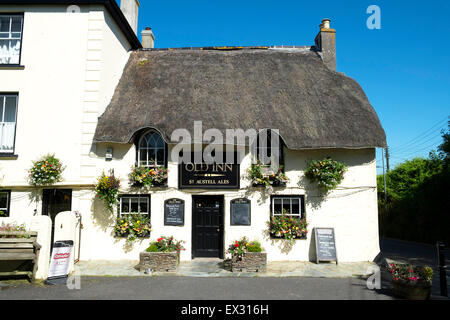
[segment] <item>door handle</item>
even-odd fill
[[[219,232],[220,232],[220,228],[217,228],[216,231]]]

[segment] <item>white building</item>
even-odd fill
[[[138,0],[123,0],[124,15],[114,0],[92,1],[40,1],[8,1],[0,6],[0,106],[1,110],[0,207],[10,218],[22,221],[34,215],[54,215],[61,211],[79,211],[84,218],[80,246],[80,260],[111,259],[138,259],[139,253],[162,234],[186,241],[181,260],[205,256],[223,257],[232,241],[244,236],[260,241],[268,254],[268,260],[314,260],[313,228],[330,226],[335,230],[338,260],[343,261],[371,261],[379,253],[375,147],[385,147],[385,136],[376,114],[359,85],[353,80],[336,71],[334,33],[326,20],[322,26],[314,46],[288,47],[152,49],[154,39],[150,30],[144,31],[143,42],[147,49],[143,49],[136,36]],[[185,127],[194,137],[194,121],[202,121],[203,131],[214,127],[225,134],[226,129],[276,129],[280,132],[283,169],[290,181],[284,186],[277,186],[270,195],[260,187],[253,187],[245,177],[251,161],[248,145],[244,149],[242,161],[220,186],[208,170],[209,180],[189,180],[187,168],[173,159],[171,153],[177,142],[170,139],[174,130]],[[330,157],[346,164],[348,169],[340,186],[322,200],[316,185],[305,180],[304,174],[308,161]],[[282,204],[293,215],[306,217],[309,232],[306,238],[297,240],[293,246],[286,246],[286,240],[270,238],[267,222]],[[63,181],[44,188],[29,186],[26,173],[34,160],[47,153],[55,154],[66,167]],[[117,215],[125,213],[138,210],[150,216],[152,229],[150,238],[139,239],[129,248],[125,239],[116,237],[114,231]],[[168,168],[168,183],[148,191],[130,187],[127,179],[132,166],[138,164],[164,166]],[[102,201],[95,199],[94,187],[100,174],[111,169],[122,180],[118,212],[108,213]],[[184,201],[183,221],[176,226],[168,225],[164,218],[165,200],[178,199]],[[249,200],[250,214],[245,224],[237,225],[231,221],[231,202],[243,198]],[[148,162],[150,152],[156,152],[154,162]],[[199,217],[210,217],[209,222]]]

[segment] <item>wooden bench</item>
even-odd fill
[[[8,232],[0,231],[0,261],[18,261],[19,263],[10,270],[6,271],[0,270],[0,276],[6,276],[25,275],[29,277],[31,282],[35,279],[38,263],[39,254],[41,246],[36,242],[37,238],[37,232]],[[32,270],[23,270],[25,265],[32,261]]]

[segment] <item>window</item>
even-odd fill
[[[8,191],[0,191],[0,217],[7,217],[9,216],[9,212],[10,202],[11,191],[7,190]]]
[[[272,150],[272,136],[277,134],[270,129],[265,129],[259,131],[256,141],[256,158],[261,161],[262,164],[269,167],[276,158],[278,156],[273,152],[277,150]],[[283,146],[282,141],[280,138],[278,141],[278,148],[279,154],[278,152],[279,165],[283,166]],[[266,163],[268,159],[271,163]],[[273,138],[277,138],[275,135]]]
[[[21,47],[22,35],[23,19],[23,15],[0,15],[0,65],[3,64],[20,64]]]
[[[14,153],[14,145],[16,124],[17,106],[17,102],[18,98],[17,94],[13,95],[8,95],[0,94],[0,152],[7,153]]]
[[[144,166],[148,167],[153,166],[166,166],[166,144],[159,133],[155,131],[151,130],[144,133],[139,140],[138,145],[138,160],[137,162],[139,166]]]
[[[120,197],[119,210],[120,215],[127,214],[137,213],[150,215],[150,195],[124,195]]]
[[[304,196],[272,196],[272,206],[271,211],[274,216],[280,216],[284,213],[290,216],[295,217],[302,218],[304,215]]]

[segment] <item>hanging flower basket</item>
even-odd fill
[[[103,172],[101,176],[97,180],[97,184],[95,188],[96,193],[96,197],[103,200],[108,210],[112,212],[114,207],[118,202],[118,196],[120,185],[120,179],[116,178],[113,171],[110,171],[109,175],[107,175]]]
[[[129,180],[132,187],[142,188],[147,189],[152,187],[165,186],[167,183],[168,173],[168,169],[162,166],[158,167],[147,167],[139,166],[137,167],[133,167],[129,175]]]
[[[336,188],[342,181],[347,168],[344,164],[338,161],[332,159],[328,157],[328,158],[321,160],[314,160],[310,162],[308,167],[305,172],[305,176],[312,182],[316,182],[321,190],[327,193]]]
[[[50,155],[50,154],[44,156],[37,161],[33,161],[33,165],[28,171],[28,181],[30,185],[37,186],[49,186],[62,181],[62,173],[65,168],[62,164],[60,160],[56,158],[54,154]]]

